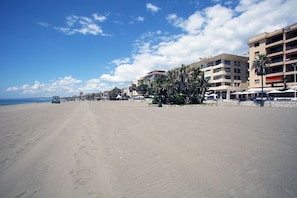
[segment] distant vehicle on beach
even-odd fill
[[[52,99],[52,104],[56,103],[60,104],[60,100],[59,96],[53,96]]]

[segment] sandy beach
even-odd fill
[[[143,102],[121,101],[108,101],[90,102],[82,101],[80,102],[68,102],[55,105],[48,103],[5,106],[0,106],[0,197],[11,198],[42,197],[55,198],[78,197],[161,197],[270,197],[297,197],[297,108],[223,107],[161,107],[149,106]]]

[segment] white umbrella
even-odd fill
[[[295,90],[290,89],[285,91],[283,92],[286,92],[293,93],[297,91]]]
[[[274,93],[284,93],[281,91],[277,90],[273,90],[266,93],[269,93],[267,94]]]
[[[257,92],[253,91],[249,91],[248,89],[249,94],[255,94]]]
[[[242,94],[251,94],[253,92],[245,91],[243,92],[240,93]]]

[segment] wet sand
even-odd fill
[[[97,102],[71,102],[54,105],[50,104],[33,104],[6,106],[0,106],[0,197],[13,198],[36,197],[142,197],[282,197],[297,197],[297,109],[283,108],[239,107],[165,107],[161,108],[150,106],[143,102],[119,101]]]

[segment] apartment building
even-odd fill
[[[155,70],[148,73],[144,76],[138,79],[133,80],[132,85],[133,83],[136,87],[142,84],[148,84],[154,81],[158,76],[162,75],[166,75],[166,71],[162,70]],[[131,97],[136,97],[144,95],[142,94],[137,92],[136,90],[130,91],[128,87],[125,91],[125,93]]]
[[[209,86],[209,91],[218,95],[218,98],[223,99],[231,99],[236,97],[235,92],[239,92],[248,89],[247,78],[248,80],[248,57],[242,56],[233,55],[224,53],[213,57],[204,58],[197,62],[193,63],[188,66],[198,68],[205,72],[205,78],[209,80],[210,88]]]
[[[152,71],[146,74],[144,77],[140,78],[141,79],[137,81],[140,81],[145,84],[147,81],[152,82],[159,76],[162,75],[166,75],[166,72],[163,70],[156,70]],[[142,84],[138,82],[137,84]]]
[[[260,54],[265,54],[271,59],[271,63],[269,67],[266,71],[266,74],[263,79],[264,89],[266,92],[270,90],[276,89],[280,89],[287,86],[287,88],[296,89],[295,81],[295,77],[296,73],[294,70],[294,63],[297,63],[297,23],[287,27],[268,33],[263,33],[254,37],[250,38],[248,43],[249,47],[249,89],[255,91],[260,90],[261,86],[261,76],[257,76],[255,73],[255,69],[252,67],[254,59]]]

